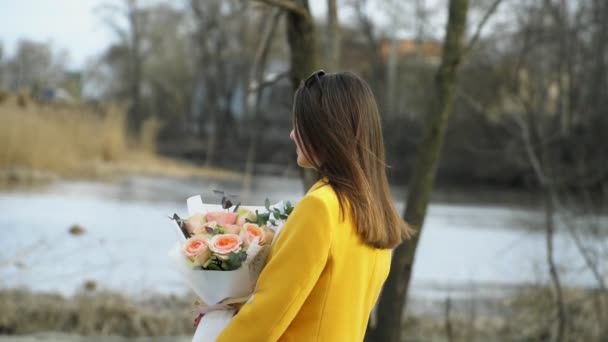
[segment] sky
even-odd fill
[[[51,43],[54,49],[64,49],[68,51],[70,57],[67,64],[72,67],[77,68],[83,66],[86,59],[101,52],[113,39],[112,34],[104,25],[100,18],[93,11],[106,0],[0,0],[0,40],[3,44],[6,54],[12,54],[17,42],[21,39],[28,39]]]
[[[0,41],[3,45],[6,54],[11,56],[19,39],[27,39],[51,43],[54,49],[63,49],[67,50],[69,57],[67,64],[70,68],[78,69],[82,68],[88,59],[100,54],[114,39],[113,34],[103,22],[98,10],[103,4],[114,3],[119,3],[121,0],[0,0]],[[315,16],[321,16],[325,14],[325,0],[310,0],[311,10]]]

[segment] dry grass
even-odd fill
[[[201,177],[231,179],[238,179],[240,174],[217,169],[202,168],[182,163],[156,155],[156,138],[162,123],[153,118],[145,121],[138,137],[129,136],[127,128],[125,110],[118,106],[110,106],[103,109],[80,105],[39,105],[20,96],[19,100],[5,97],[0,106],[0,181],[23,183],[52,180],[58,177],[73,178],[112,178],[128,175],[154,175],[176,177]]]
[[[521,288],[510,296],[502,299],[498,298],[480,301],[479,297],[474,304],[464,302],[453,306],[449,318],[449,325],[445,313],[441,315],[407,316],[402,329],[402,342],[427,341],[471,342],[480,341],[549,341],[554,334],[557,315],[551,288],[540,286],[531,286]],[[567,312],[567,324],[563,341],[582,342],[599,342],[608,341],[608,330],[605,326],[608,305],[608,294],[597,290],[566,288],[563,293]],[[437,303],[439,307],[446,303]]]
[[[90,336],[192,336],[193,330],[192,297],[158,296],[134,300],[119,294],[84,290],[72,298],[66,298],[53,294],[36,293],[20,290],[0,290],[0,334],[18,335],[54,332]],[[450,317],[451,334],[447,334],[445,317],[434,315],[409,316],[404,320],[402,341],[450,341],[454,342],[495,341],[546,341],[550,335],[550,328],[555,312],[551,300],[550,288],[532,287],[503,300],[495,300],[477,304],[477,310],[471,311],[467,304],[456,305]],[[565,341],[606,341],[604,318],[596,315],[606,307],[607,295],[578,289],[571,289],[566,292],[569,316],[569,322]],[[600,307],[593,306],[593,299],[597,294],[600,301]],[[491,314],[484,312],[483,307],[490,308]],[[435,305],[444,305],[438,301]]]
[[[156,117],[152,117],[144,120],[141,130],[139,140],[139,145],[142,150],[148,153],[152,154],[156,154],[156,139],[162,124]]]
[[[111,107],[106,110],[97,111],[84,106],[38,106],[34,104],[29,104],[24,108],[16,104],[6,103],[0,106],[0,147],[0,168],[6,168],[17,167],[29,169],[50,171],[62,175],[70,174],[84,162],[93,160],[116,161],[127,157],[129,150],[129,140],[126,132],[124,111],[117,107]]]
[[[55,331],[85,335],[155,336],[166,336],[189,335],[193,334],[193,315],[190,311],[192,303],[188,298],[168,297],[162,297],[136,302],[114,293],[81,293],[71,298],[65,298],[59,295],[51,294],[40,294],[19,290],[5,290],[0,292],[0,334],[18,335],[49,331]]]

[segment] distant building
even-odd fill
[[[410,39],[404,40],[399,40],[395,42],[391,40],[386,39],[381,41],[379,49],[380,49],[380,54],[385,61],[388,60],[391,49],[394,43],[398,44],[397,49],[398,56],[400,59],[409,58],[421,58],[422,60],[431,64],[439,64],[441,59],[442,47],[440,43],[433,41],[419,41]]]

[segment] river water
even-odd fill
[[[103,289],[122,291],[128,294],[184,293],[187,289],[167,257],[167,252],[176,242],[175,232],[168,217],[175,212],[186,216],[185,198],[195,194],[203,194],[204,201],[217,202],[213,189],[220,189],[233,193],[240,193],[240,184],[233,181],[210,181],[149,177],[134,177],[113,183],[91,182],[59,182],[32,189],[3,190],[0,194],[0,287],[27,287],[35,291],[55,291],[69,295],[82,288],[84,282],[93,280]],[[545,239],[541,231],[528,228],[542,225],[542,212],[530,206],[506,201],[487,201],[483,195],[460,193],[457,201],[449,200],[450,196],[441,196],[431,204],[418,250],[413,277],[413,295],[420,297],[444,297],[448,291],[451,295],[474,288],[490,292],[520,285],[546,283],[548,278],[545,263]],[[272,202],[282,200],[297,201],[304,193],[298,179],[259,177],[243,200],[245,204],[260,205],[267,196]],[[591,286],[594,282],[568,235],[559,233],[556,243],[557,256],[564,282],[571,286]],[[67,231],[74,223],[84,227],[86,233],[76,236]],[[395,189],[396,198],[403,198],[403,189]],[[398,208],[402,208],[404,203],[397,201]]]

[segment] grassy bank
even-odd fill
[[[50,331],[83,335],[116,335],[129,337],[144,336],[171,336],[188,335],[193,333],[193,317],[190,311],[192,307],[192,301],[184,297],[156,297],[134,301],[115,293],[82,293],[68,299],[56,294],[39,294],[18,290],[5,290],[0,292],[0,334],[19,335],[30,334]]]
[[[141,132],[137,137],[128,134],[125,110],[118,106],[94,107],[83,105],[42,105],[32,102],[25,105],[9,99],[0,104],[0,182],[29,182],[39,180],[45,181],[60,178],[108,178],[129,174],[160,175],[172,176],[239,177],[237,173],[214,169],[203,169],[157,156],[155,152],[155,139],[160,123],[154,120],[150,120],[144,123]]]
[[[29,337],[42,336],[44,340],[59,341],[81,341],[83,336],[96,336],[90,340],[101,341],[123,341],[127,339],[138,341],[145,337],[155,337],[157,341],[165,341],[165,336],[189,336],[193,333],[191,308],[193,297],[158,296],[134,300],[115,293],[85,291],[71,298],[65,298],[58,295],[34,293],[20,290],[0,290],[0,335],[20,336],[26,342]],[[551,336],[555,313],[550,289],[542,287],[531,287],[504,299],[453,300],[449,303],[438,301],[432,304],[441,309],[438,314],[408,315],[404,321],[402,341],[545,341]],[[604,318],[601,312],[608,300],[607,294],[571,288],[565,292],[568,315],[567,341],[605,341],[607,330],[602,324]]]

